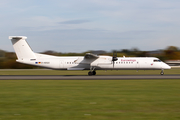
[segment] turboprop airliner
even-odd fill
[[[109,56],[97,55],[90,53],[86,53],[85,56],[67,57],[56,56],[41,54],[33,52],[32,50],[26,41],[27,37],[23,36],[9,36],[9,39],[11,39],[17,58],[17,62],[36,66],[53,69],[58,70],[90,70],[87,75],[96,75],[96,70],[161,70],[160,74],[163,75],[165,69],[171,69],[171,67],[157,58],[155,57],[125,57]]]

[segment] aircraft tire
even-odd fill
[[[88,74],[90,76],[94,75],[93,74],[93,72],[89,71]]]
[[[91,72],[94,74],[92,75],[96,75],[96,71]]]
[[[163,75],[164,75],[164,72],[162,70],[160,74]]]

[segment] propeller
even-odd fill
[[[114,62],[118,60],[117,55],[117,51],[115,54],[113,51],[113,58],[112,56],[113,65],[113,69],[114,67]]]

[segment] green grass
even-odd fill
[[[9,70],[5,70],[1,69],[0,71],[0,75],[87,75],[89,71],[88,70],[82,71],[75,71],[59,70],[46,70],[42,69],[42,70],[31,69],[21,70],[22,69],[16,70],[11,69]],[[151,75],[149,74],[154,75],[159,75],[161,71],[162,70],[138,70],[140,71],[132,70],[110,70],[106,71],[102,70],[97,70],[97,75]],[[172,74],[180,74],[180,69],[173,69],[169,70],[164,70],[165,75]]]
[[[4,80],[0,81],[0,120],[121,120],[180,120],[180,79],[178,80]]]

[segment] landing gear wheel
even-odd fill
[[[164,75],[163,69],[160,74],[163,75]]]
[[[96,75],[96,71],[92,71],[93,75]]]
[[[96,75],[96,71],[89,71],[88,74],[89,76],[94,75]]]
[[[89,76],[93,75],[93,72],[89,71],[88,74]]]

